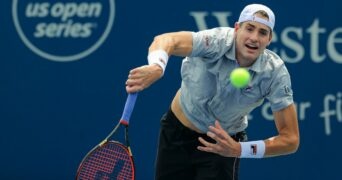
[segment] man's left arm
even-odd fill
[[[265,153],[264,157],[268,157],[288,154],[296,152],[299,146],[300,139],[299,136],[299,132],[297,116],[296,109],[294,104],[292,104],[287,107],[273,113],[274,117],[274,121],[278,132],[278,135],[267,139],[265,141],[266,148],[265,149]]]
[[[207,133],[208,136],[214,139],[217,143],[211,143],[207,141],[200,137],[199,140],[203,145],[197,147],[199,150],[218,154],[227,157],[255,158],[268,157],[283,155],[293,153],[298,149],[299,145],[299,131],[296,111],[294,103],[285,108],[278,111],[274,112],[274,116],[276,127],[278,131],[278,135],[272,137],[265,140],[242,142],[237,142],[231,137],[228,134],[221,126],[217,120],[214,126],[209,126],[209,130]]]

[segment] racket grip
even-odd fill
[[[130,118],[133,111],[138,94],[139,93],[129,93],[126,101],[122,116],[120,122],[121,124],[128,125],[129,123]]]

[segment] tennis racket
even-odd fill
[[[132,93],[128,95],[123,112],[122,116],[119,122],[108,136],[99,144],[90,151],[83,159],[79,166],[77,171],[76,180],[134,180],[135,176],[134,165],[132,153],[130,147],[128,136],[128,130],[129,120],[135,104],[138,93]],[[118,141],[110,140],[117,131],[120,126],[124,126],[125,132],[125,144],[123,144]]]

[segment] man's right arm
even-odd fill
[[[185,57],[191,54],[192,50],[192,36],[191,32],[182,31],[178,32],[168,33],[162,34],[155,37],[149,48],[149,65],[142,66],[131,70],[129,74],[128,78],[126,82],[126,92],[131,93],[141,91],[148,87],[163,76],[165,69],[167,63],[168,57],[172,55]],[[160,60],[160,59],[162,59],[162,64]]]
[[[185,31],[181,31],[179,32],[167,33],[156,36],[151,44],[149,48],[149,53],[154,51],[157,50],[164,50],[169,56],[173,55],[180,56],[184,57],[190,55],[190,54],[192,50],[192,36],[191,32]]]

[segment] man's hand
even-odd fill
[[[241,145],[237,142],[231,137],[228,134],[220,125],[218,121],[215,121],[215,126],[209,126],[209,130],[206,134],[217,142],[215,144],[207,141],[200,137],[199,140],[204,146],[198,146],[198,149],[202,151],[215,153],[226,157],[239,157],[241,153]]]
[[[145,65],[134,69],[129,72],[128,78],[126,82],[126,90],[128,93],[132,93],[141,91],[148,87],[157,80],[161,78],[163,74],[162,69],[161,67],[155,64],[151,64],[153,65]]]

